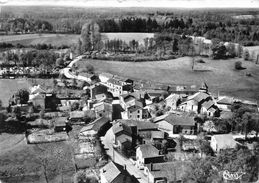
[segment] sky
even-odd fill
[[[62,6],[89,7],[162,7],[171,8],[169,7],[176,8],[259,8],[259,0],[0,0],[0,4],[4,5],[11,5],[18,6],[22,5],[29,6],[37,5]]]

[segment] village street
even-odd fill
[[[143,170],[139,170],[136,166],[132,164],[132,162],[128,159],[124,157],[120,154],[117,151],[113,150],[113,135],[112,128],[110,128],[107,132],[105,136],[102,139],[102,143],[103,143],[107,153],[113,160],[115,162],[123,166],[126,165],[126,168],[128,172],[132,175],[133,175],[137,178],[140,183],[147,183],[148,181],[148,180],[147,176],[144,175]]]

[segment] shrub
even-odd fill
[[[197,59],[196,62],[199,63],[207,63],[202,59]]]
[[[241,61],[237,61],[236,63],[235,61],[235,68],[236,70],[240,70],[243,69],[242,64],[242,62]]]

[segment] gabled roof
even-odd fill
[[[102,174],[109,183],[138,183],[137,179],[129,174],[124,168],[123,166],[118,164],[114,162],[110,162],[101,169],[101,172]]]
[[[197,93],[196,93],[193,95],[189,97],[188,96],[188,100],[193,100],[197,102],[202,102],[200,101],[205,100],[209,97],[212,97],[208,94],[203,92],[199,92]]]
[[[34,86],[30,89],[31,91],[30,90],[31,94],[42,93],[46,93],[46,90],[44,89],[43,88],[41,85],[36,85],[38,86]]]
[[[179,99],[180,97],[180,95],[178,94],[171,94],[164,100],[175,100],[175,101]]]
[[[123,132],[130,135],[132,134],[131,128],[127,125],[123,123],[119,122],[115,124],[114,124],[112,128],[113,131],[115,135],[121,132]]]
[[[95,95],[96,100],[101,101],[105,100],[107,98],[106,94],[102,93],[103,94],[99,94]]]
[[[113,78],[114,75],[112,74],[103,72],[103,73],[98,74],[101,76],[103,76],[109,78]]]
[[[133,105],[133,106],[128,107],[128,111],[133,112],[134,112],[138,110],[143,108],[137,105]]]
[[[151,138],[156,139],[164,139],[165,137],[165,132],[159,131],[152,131],[151,134]]]
[[[132,137],[124,134],[120,134],[122,135],[119,135],[116,139],[122,144],[126,142],[130,142],[131,144],[132,140]]]
[[[214,101],[213,100],[210,100],[206,101],[202,103],[202,107],[206,108],[207,110],[211,108],[214,104]]]
[[[91,123],[84,127],[80,130],[80,133],[85,131],[92,130],[97,131],[104,125],[109,122],[109,119],[108,119],[104,117],[101,117],[97,119]]]
[[[62,126],[66,125],[67,119],[67,117],[59,117],[55,119],[55,126]]]
[[[218,149],[224,149],[231,148],[235,148],[237,144],[237,142],[236,142],[231,134],[221,134],[219,135],[213,135],[212,138],[214,138],[216,140]]]
[[[130,95],[128,95],[124,97],[124,102],[126,103],[130,101],[135,100],[135,97]]]
[[[194,117],[192,117],[187,113],[179,115],[177,114],[170,113],[164,120],[173,125],[191,126],[194,126],[195,124],[195,122]]]
[[[116,85],[123,86],[124,84],[120,81],[113,78],[110,78],[107,82],[107,83],[111,83]]]
[[[149,158],[159,156],[159,150],[157,148],[150,144],[144,144],[142,145],[141,145],[138,147],[142,153],[142,157],[145,158]]]
[[[119,122],[126,124],[129,126],[136,126],[139,131],[144,131],[151,130],[149,131],[156,130],[158,129],[158,125],[157,124],[146,121],[132,120],[121,120],[123,119],[119,120]]]
[[[234,101],[234,98],[232,97],[224,97],[217,101],[218,104],[221,104],[232,105]]]

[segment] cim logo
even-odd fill
[[[224,170],[226,171],[223,171],[223,178],[226,180],[236,180],[241,179],[241,177],[245,174],[247,173],[241,172],[230,173],[228,170]]]

